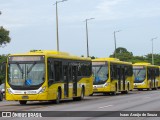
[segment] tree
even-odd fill
[[[6,45],[6,44],[10,43],[11,39],[9,36],[9,31],[5,29],[1,26],[0,27],[0,47],[5,47]],[[5,63],[7,58],[8,57],[4,55],[0,55],[0,85],[3,81],[4,83],[5,77]]]
[[[9,36],[9,31],[5,29],[1,26],[0,29],[0,47],[2,47],[6,46],[7,43],[10,43],[11,40]]]
[[[133,56],[132,52],[129,52],[126,48],[120,47],[116,49],[116,58],[120,59],[122,61],[130,61],[133,57]],[[115,53],[115,52],[111,55],[110,56],[110,57],[114,57]]]
[[[154,64],[156,65],[160,65],[160,54],[153,54],[154,56]],[[145,55],[147,61],[151,63],[152,63],[152,54],[149,54]]]
[[[134,63],[141,62],[149,62],[145,59],[147,58],[143,56],[133,56],[133,57],[130,62]]]
[[[4,83],[5,79],[6,66],[5,63],[7,59],[7,55],[0,55],[0,84],[3,83]]]

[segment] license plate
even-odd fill
[[[22,99],[29,99],[29,96],[22,96]]]

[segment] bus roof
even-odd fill
[[[133,64],[130,62],[120,61],[119,59],[115,58],[95,58],[97,59],[93,59],[92,62],[112,62],[121,64],[125,63],[123,64]]]
[[[68,53],[64,52],[60,52],[52,50],[33,50],[35,51],[25,52],[27,53],[14,54],[8,55],[11,56],[28,56],[43,55],[48,57],[61,58],[66,59],[81,60],[87,60],[91,61],[91,58],[80,57],[71,55]]]
[[[153,65],[150,63],[144,62],[140,62],[138,63],[134,63],[133,66],[149,66],[158,67],[158,65]]]

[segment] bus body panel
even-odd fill
[[[56,100],[57,98],[57,93],[60,89],[61,99],[65,99],[77,97],[81,97],[82,92],[82,88],[84,88],[84,95],[87,96],[92,94],[93,92],[93,78],[90,73],[92,72],[87,73],[85,71],[89,70],[91,67],[91,60],[87,58],[84,58],[73,56],[68,55],[70,54],[53,51],[34,51],[36,52],[31,52],[24,54],[19,54],[11,55],[8,57],[6,73],[6,100],[13,101],[11,100],[16,100],[22,101],[20,100],[33,101],[41,101]],[[34,69],[38,62],[36,62],[30,61],[33,63],[30,63],[29,59],[34,59],[38,60],[39,55],[40,56],[44,56],[45,60],[44,62],[45,68],[44,67],[45,72],[44,75],[45,77],[44,82],[41,86],[36,89],[27,89],[26,85],[24,91],[22,86],[21,85],[21,89],[15,86],[12,88],[13,84],[12,86],[7,80],[12,78],[12,75],[9,76],[8,72],[13,71],[12,69],[14,68],[14,67],[9,70],[10,65],[12,65],[16,66],[19,71],[25,70],[25,74],[27,69],[27,75],[30,71],[35,72],[37,72],[34,70],[35,71],[31,70]],[[55,70],[53,71],[54,76],[54,80],[50,81],[48,78],[50,73],[49,72],[51,65],[48,61],[49,61],[50,58],[52,63],[53,63],[54,67],[51,67]],[[86,73],[86,75],[87,76],[83,75],[79,76],[79,72],[82,74]],[[56,70],[58,70],[60,69],[63,71],[58,73]],[[28,68],[25,66],[28,66],[28,60],[30,65],[31,64]],[[60,81],[56,81],[56,75],[59,80]],[[12,59],[17,61],[16,62],[12,61],[11,62]],[[26,64],[22,67],[21,68],[22,65],[20,64]],[[62,74],[59,78],[58,74]],[[29,80],[25,80],[25,82],[29,82]],[[70,74],[69,72],[69,68],[71,69]],[[70,78],[66,76],[70,75],[71,74]],[[35,73],[35,76],[33,73],[34,77],[35,77],[37,73]],[[16,84],[16,82],[14,79],[14,84]],[[25,59],[26,63],[23,60]],[[37,70],[38,73],[40,71],[38,70]],[[22,75],[24,76],[25,75],[26,77],[26,74]],[[34,56],[38,56],[37,58]],[[13,72],[10,73],[13,74]],[[8,60],[11,59],[10,61]]]

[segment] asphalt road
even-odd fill
[[[150,113],[152,113],[151,111],[157,111],[157,112],[153,112],[155,114],[158,112],[160,114],[160,90],[148,91],[138,91],[134,90],[136,91],[132,91],[128,94],[119,94],[115,96],[109,96],[111,95],[104,96],[100,94],[97,94],[93,96],[87,97],[86,96],[84,100],[80,101],[65,100],[61,102],[61,103],[57,105],[50,102],[28,102],[27,105],[21,105],[20,106],[18,102],[12,102],[6,101],[0,102],[0,111],[32,111],[36,112],[41,111],[45,111],[42,115],[50,116],[54,116],[56,115],[59,117],[54,117],[54,119],[61,120],[72,120],[70,119],[76,120],[74,119],[81,120],[83,119],[88,120],[95,120],[99,119],[101,120],[105,119],[105,120],[109,119],[118,120],[159,120],[160,118],[160,117],[112,117],[117,115],[119,116],[123,116],[131,113],[131,112],[128,113],[124,111],[136,111],[132,113],[139,113],[142,115],[141,112],[136,112],[139,111],[146,111]],[[39,119],[53,119],[52,117],[48,117],[46,118],[38,118]],[[30,118],[29,119],[34,120],[37,120],[37,118]],[[17,118],[9,118],[13,120],[17,120]],[[8,119],[8,118],[0,118],[1,119],[9,120]],[[22,118],[24,119],[28,119],[28,118]],[[111,111],[113,112],[108,112]],[[75,117],[70,117],[73,116]]]

